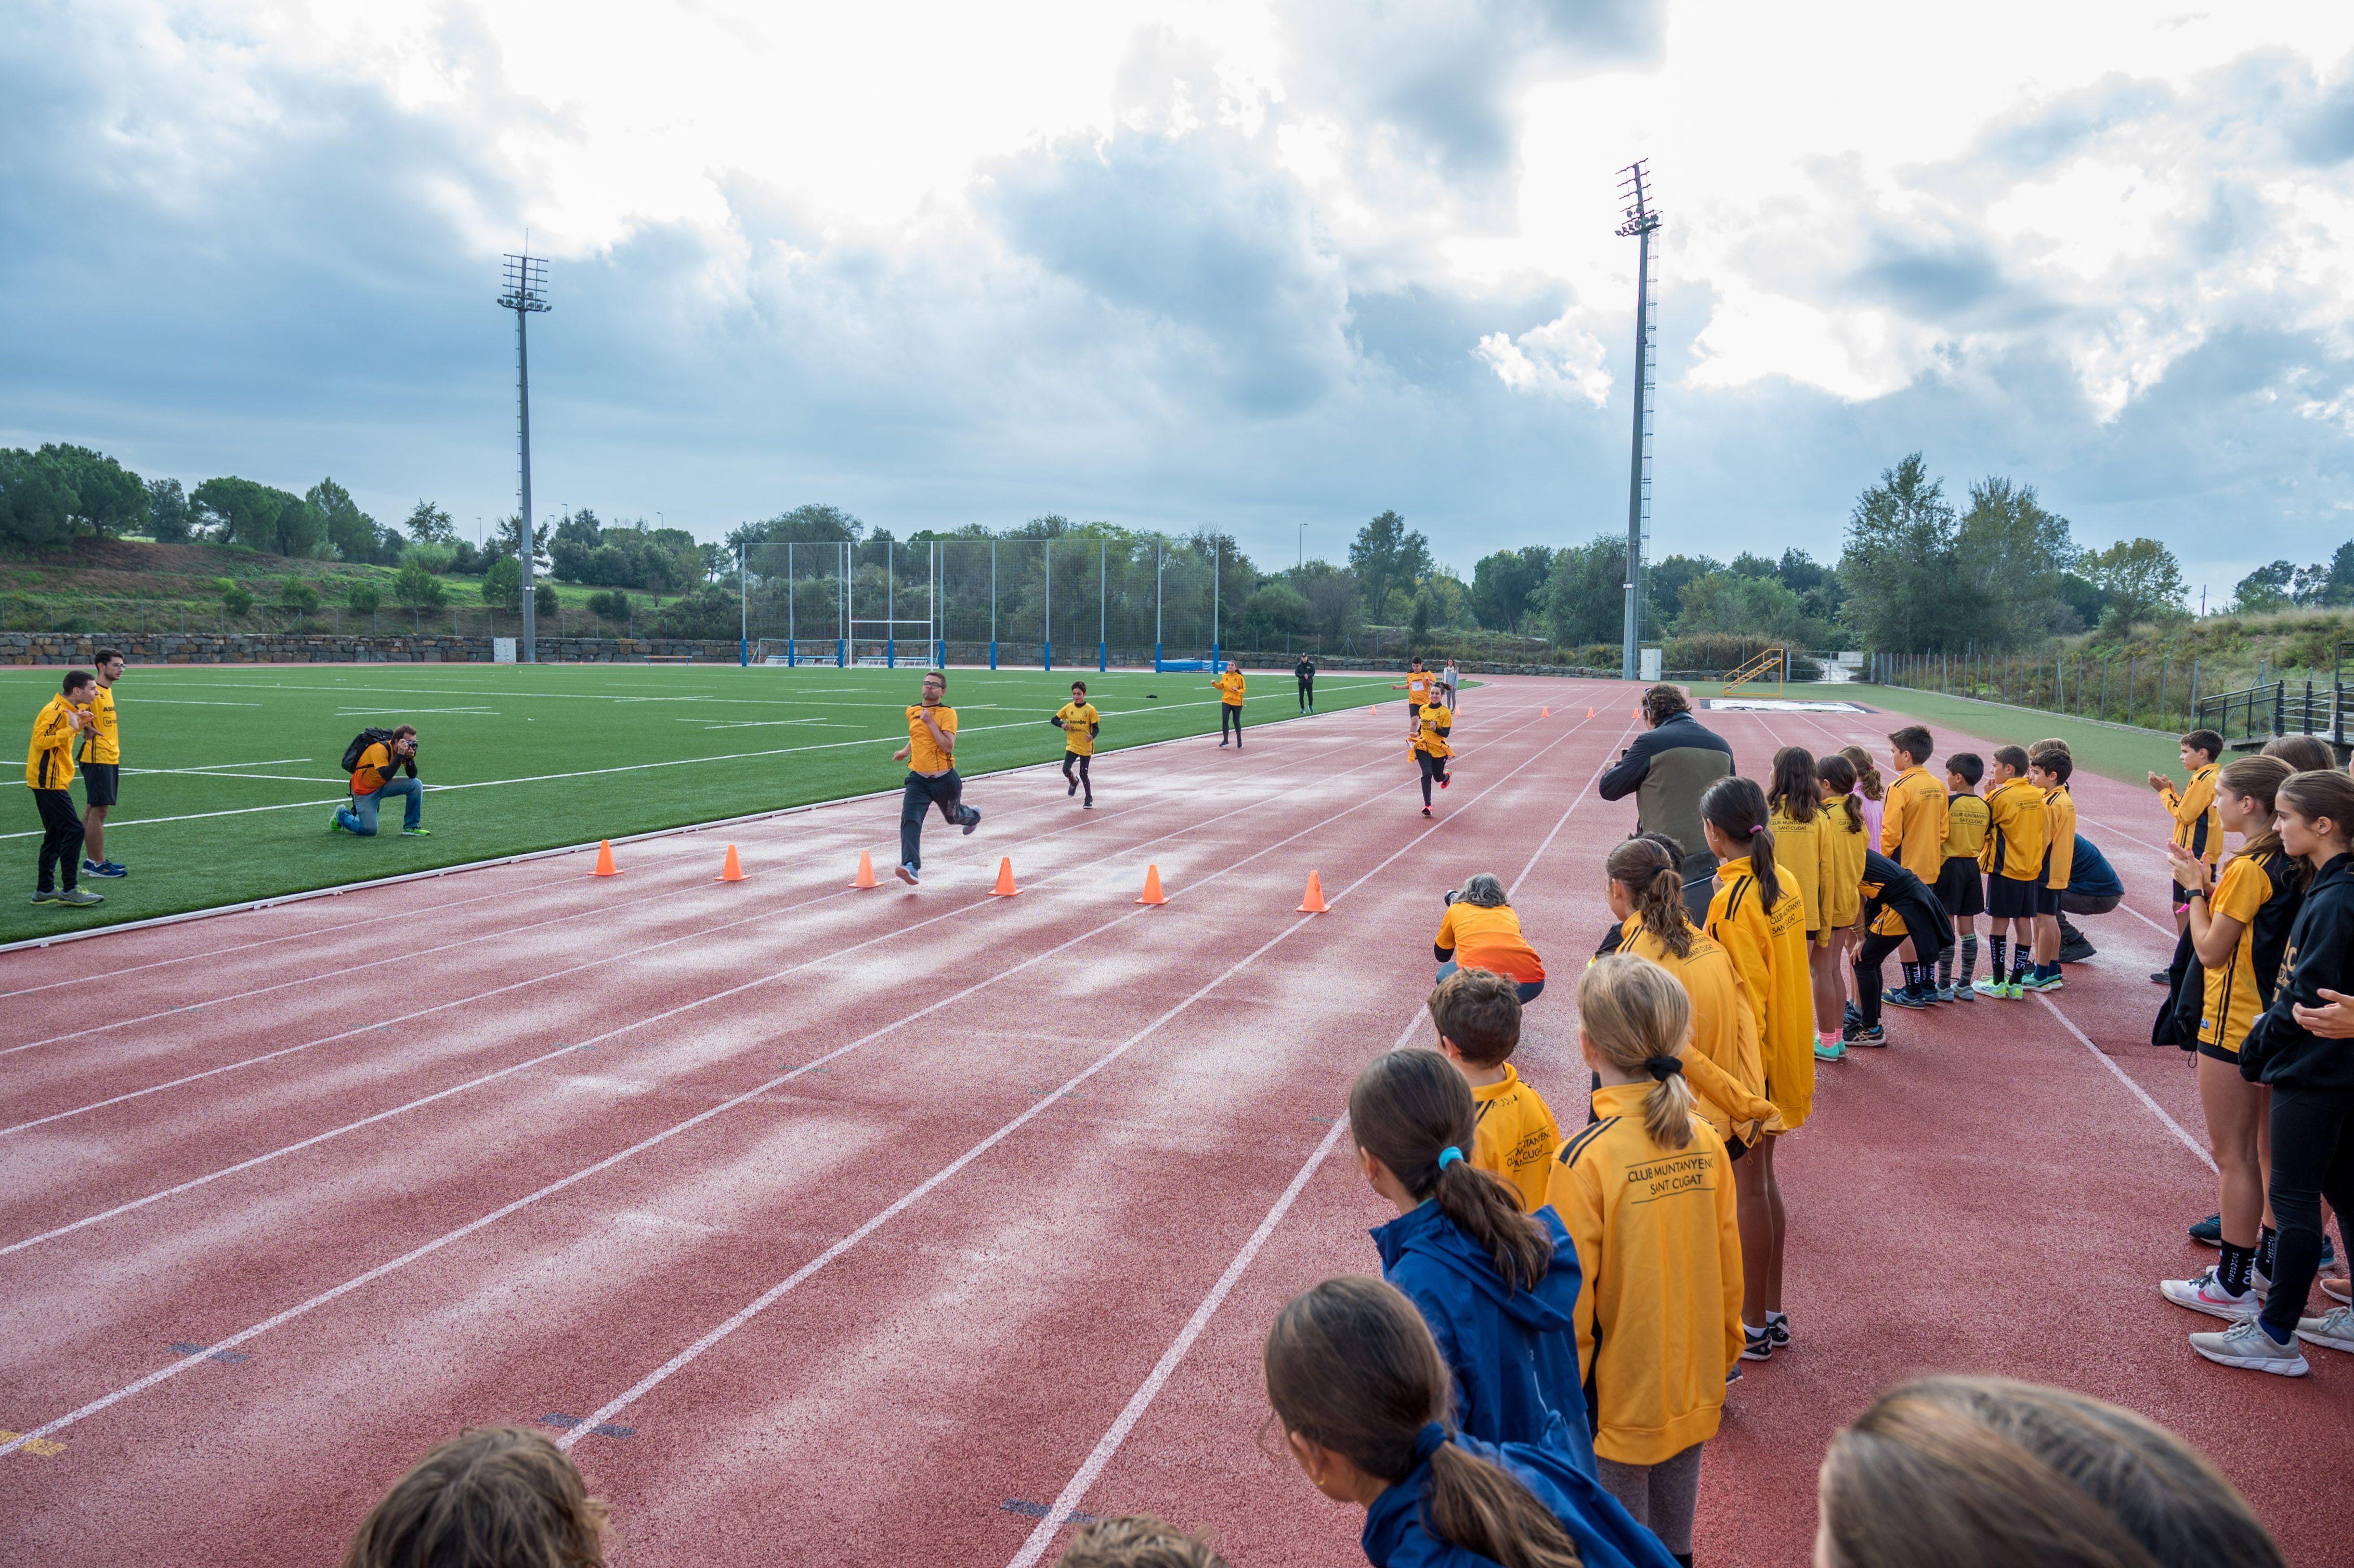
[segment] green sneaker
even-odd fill
[[[1976,996],[1991,999],[2002,999],[2012,994],[2002,980],[1990,977],[1974,981],[1970,989]]]
[[[1837,1062],[1846,1059],[1848,1053],[1843,1041],[1836,1040],[1826,1042],[1819,1038],[1814,1044],[1814,1056],[1818,1061]]]
[[[343,810],[339,808],[330,815],[330,832],[351,832],[343,822]]]
[[[425,829],[420,826],[416,828],[404,828],[401,832],[401,836],[414,836],[418,837],[431,836],[429,830]]]
[[[2025,984],[2025,989],[2039,991],[2055,991],[2064,989],[2063,980],[2057,972],[2041,979],[2031,976]]]

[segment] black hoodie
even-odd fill
[[[2303,1089],[2354,1090],[2354,1041],[2317,1037],[2295,1021],[2293,1006],[2321,1007],[2320,989],[2354,995],[2354,857],[2342,853],[2327,863],[2315,876],[2289,933],[2273,1000],[2241,1046],[2240,1064],[2243,1077],[2272,1086]]]

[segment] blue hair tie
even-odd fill
[[[1434,1421],[1425,1425],[1418,1432],[1414,1446],[1414,1453],[1417,1464],[1426,1463],[1437,1450],[1449,1440],[1449,1435],[1442,1423]]]
[[[1451,1163],[1463,1160],[1465,1157],[1460,1150],[1453,1146],[1448,1146],[1441,1150],[1437,1158],[1437,1168],[1442,1171]]]

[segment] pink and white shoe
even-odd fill
[[[2220,1285],[2218,1266],[2211,1266],[2199,1276],[2189,1279],[2168,1279],[2160,1281],[2161,1293],[2173,1303],[2230,1321],[2251,1319],[2260,1312],[2263,1304],[2257,1291],[2252,1287],[2241,1296],[2232,1296]]]

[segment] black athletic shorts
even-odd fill
[[[119,764],[83,763],[80,769],[85,787],[85,804],[89,807],[110,807],[117,802],[119,785]]]
[[[2240,1059],[2236,1051],[2225,1049],[2221,1046],[2201,1042],[2197,1044],[2194,1048],[2197,1054],[2213,1059],[2236,1067]]]
[[[2040,885],[2036,890],[2035,913],[2040,916],[2056,916],[2060,914],[2064,889]]]
[[[1985,912],[1996,919],[2028,918],[2036,914],[2038,887],[2034,881],[2014,878],[1997,873],[1988,877],[1985,892]]]
[[[1946,858],[1936,880],[1935,893],[1949,917],[1974,917],[1986,912],[1985,895],[1981,872],[1976,860],[1963,855]]]

